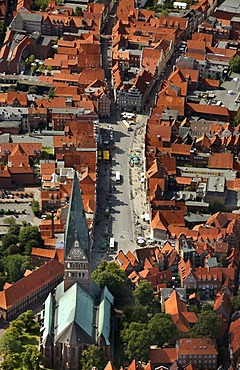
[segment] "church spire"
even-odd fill
[[[64,255],[65,259],[69,254],[70,250],[73,246],[75,239],[77,239],[81,247],[88,258],[89,258],[89,236],[87,222],[84,208],[78,179],[76,170],[73,178],[72,187],[67,219],[66,224],[65,233],[64,250],[65,248]]]
[[[90,276],[90,254],[89,235],[86,217],[79,185],[79,182],[76,171],[75,172],[72,187],[70,200],[64,238],[64,251],[65,273],[65,280],[75,282],[77,281],[87,286]]]

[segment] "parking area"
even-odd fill
[[[32,213],[31,203],[33,199],[36,199],[34,191],[28,191],[0,191],[0,217],[3,218],[12,216],[16,218],[17,223],[22,223],[22,221],[29,223],[33,225],[39,225],[41,220],[34,216],[33,211]]]
[[[25,202],[18,203],[12,202],[0,202],[0,218],[13,217],[15,218],[17,223],[20,224],[24,221],[33,225],[39,225],[41,221],[41,220],[35,217],[32,211],[30,204]]]

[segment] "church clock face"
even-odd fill
[[[75,248],[71,251],[73,252],[71,253],[73,257],[81,258],[83,254],[80,248]]]

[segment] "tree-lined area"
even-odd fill
[[[0,352],[3,357],[3,361],[1,364],[1,370],[39,370],[42,364],[44,359],[42,355],[38,349],[38,344],[39,324],[35,320],[33,312],[29,310],[19,315],[17,319],[12,321],[6,331],[0,339]]]
[[[17,281],[23,277],[26,269],[32,269],[30,255],[33,247],[43,247],[43,241],[41,237],[37,226],[26,225],[25,222],[22,226],[18,225],[13,217],[10,217],[5,220],[9,223],[9,228],[7,233],[2,237],[0,248],[0,291],[6,282],[13,283]]]

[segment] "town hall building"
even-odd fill
[[[106,358],[110,358],[111,344],[111,314],[114,298],[106,287],[96,295],[91,288],[90,274],[91,268],[91,254],[88,228],[77,176],[75,172],[70,200],[64,240],[64,279],[57,287],[54,294],[50,293],[45,302],[41,313],[40,344],[40,349],[46,360],[46,366],[61,369],[67,369],[78,370],[80,367],[81,352],[91,344],[96,344],[101,348]]]

